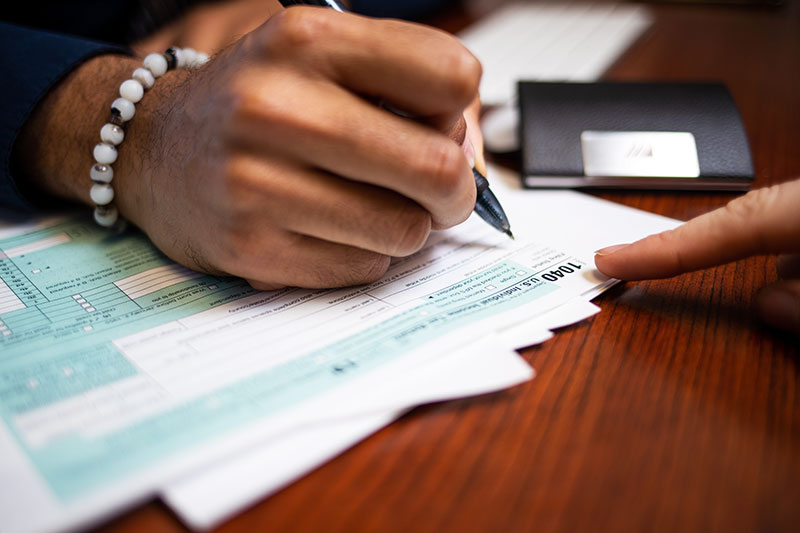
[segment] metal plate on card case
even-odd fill
[[[689,132],[633,132],[611,131],[587,131],[581,132],[581,142],[584,172],[585,176],[628,176],[651,177],[674,177],[697,178],[700,174],[697,150],[694,135]]]

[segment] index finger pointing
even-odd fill
[[[675,229],[647,237],[629,245],[611,247],[598,251],[595,260],[597,268],[608,276],[628,280],[663,278],[724,263],[759,254],[789,252],[800,252],[800,179],[791,182],[756,190],[732,201],[724,207],[698,217]]]

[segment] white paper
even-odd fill
[[[371,412],[297,429],[239,454],[230,460],[213,464],[202,470],[168,484],[162,492],[162,498],[187,525],[195,529],[212,528],[263,498],[271,494],[357,443],[401,415],[405,409],[388,407],[384,412]],[[390,392],[384,396],[402,399],[400,404],[409,407],[423,403],[485,393],[505,388],[527,378],[527,366],[511,351],[504,353],[498,346],[507,346],[511,349],[531,346],[546,341],[553,336],[550,330],[573,324],[599,312],[598,307],[582,298],[578,298],[536,319],[505,328],[470,349],[465,346],[460,353],[443,357],[399,378],[395,386],[406,393],[397,397]]]
[[[301,427],[242,452],[229,460],[211,465],[201,471],[170,483],[162,492],[163,500],[191,527],[197,529],[211,528],[262,498],[274,492],[335,456],[392,421],[414,405],[485,393],[509,387],[532,377],[532,370],[516,353],[498,349],[499,340],[491,337],[476,344],[440,358],[412,372],[401,375],[391,385],[376,387],[363,395],[364,413]]]
[[[465,30],[458,36],[481,62],[484,68],[480,91],[483,104],[502,105],[516,101],[518,80],[565,81],[595,81],[651,23],[651,17],[643,7],[627,5],[578,3],[518,3],[510,4]]]
[[[423,365],[475,343],[499,327],[504,328],[542,314],[576,297],[608,285],[609,281],[593,272],[590,254],[570,255],[547,243],[538,225],[548,220],[509,197],[507,207],[519,239],[513,242],[474,218],[458,228],[434,234],[423,252],[395,261],[385,280],[368,286],[334,291],[289,290],[251,295],[114,340],[114,346],[137,370],[130,376],[18,412],[6,419],[18,435],[5,441],[0,460],[11,460],[13,450],[26,449],[30,458],[40,454],[39,464],[25,462],[25,483],[0,478],[0,490],[12,492],[8,513],[0,516],[0,529],[35,531],[60,530],[93,522],[156,493],[168,482],[301,426],[365,411],[363,397],[375,386],[386,385]],[[150,296],[151,285],[167,277],[170,283],[196,284],[191,272],[170,267],[168,272],[148,270],[146,284],[132,271],[113,281],[122,301]],[[423,400],[401,391],[372,400],[369,413],[405,408]],[[273,391],[297,391],[303,385],[302,396],[269,411],[252,410],[284,399]],[[63,239],[27,256],[34,261],[37,253],[53,258],[70,239]],[[56,465],[59,482],[42,469],[42,460]],[[85,466],[67,471],[74,455]],[[41,510],[37,514],[14,512],[29,506]],[[266,385],[249,385],[264,376],[272,380]],[[298,370],[283,382],[286,368]],[[195,289],[201,293],[209,287],[205,281]],[[28,385],[39,392],[39,384],[31,379]],[[94,457],[95,450],[115,452]]]
[[[188,525],[200,529],[212,527],[318,465],[327,457],[333,457],[368,435],[370,426],[376,430],[390,421],[401,412],[387,407],[385,412],[356,416],[347,420],[289,433],[284,439],[265,443],[230,461],[217,464],[166,486],[162,494],[167,502]],[[519,212],[526,208],[535,212],[538,220],[551,222],[537,237],[569,247],[588,260],[596,249],[609,244],[634,240],[651,233],[675,227],[679,222],[572,191],[528,191],[521,188],[518,174],[496,167],[490,167],[490,175],[493,189],[510,212]],[[495,343],[511,348],[519,348],[541,343],[553,336],[552,330],[581,321],[599,312],[599,308],[588,301],[614,282],[610,280],[596,284],[580,296],[537,317],[499,326]],[[428,379],[420,382],[420,377],[408,373],[404,378],[416,383],[405,398],[409,406],[415,405],[438,393],[444,398],[480,392],[479,388],[460,390],[461,385],[469,385],[469,376],[464,376],[459,365],[451,365],[450,358],[440,358],[435,365],[429,365],[420,370]],[[304,454],[292,455],[291,462],[293,469],[289,472],[268,466],[275,456],[284,450],[285,442],[290,442],[304,450]],[[220,498],[214,487],[227,486],[226,497]],[[512,219],[514,230],[529,233],[531,228],[522,228]],[[256,480],[247,474],[257,470],[263,474]],[[319,437],[330,434],[330,445],[321,444],[327,440]]]

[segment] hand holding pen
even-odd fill
[[[476,202],[474,210],[483,220],[499,231],[503,232],[513,239],[514,237],[510,227],[510,223],[501,205],[491,190],[483,172],[475,167],[473,162],[472,171],[476,187]],[[338,0],[280,0],[284,6],[301,5],[324,7],[343,13],[347,11]],[[403,117],[408,115],[403,112],[396,112]],[[470,145],[467,149],[474,149]]]
[[[299,7],[280,10],[275,2],[276,13],[256,29],[213,56],[205,66],[193,72],[176,70],[165,73],[136,107],[136,118],[125,134],[125,145],[114,165],[115,203],[121,216],[144,231],[167,256],[195,270],[243,277],[260,290],[285,286],[330,287],[367,283],[383,277],[392,257],[412,254],[425,244],[431,229],[451,227],[468,218],[476,204],[476,181],[462,149],[448,134],[476,98],[481,70],[479,63],[454,37],[438,30],[394,20],[372,19],[326,9]],[[96,136],[97,124],[107,119],[107,105],[95,96],[117,92],[120,81],[142,64],[139,59],[110,54],[88,59],[48,93],[20,136],[20,157],[31,177],[31,186],[49,194],[88,203],[86,140]],[[376,106],[380,100],[418,119],[403,118]],[[66,157],[57,157],[45,147],[59,145]],[[97,103],[76,115],[85,101]]]
[[[481,67],[477,60],[452,35],[420,25],[394,20],[374,19],[319,8],[297,7],[280,10],[255,30],[214,56],[202,69],[189,73],[167,72],[137,108],[137,120],[126,136],[126,149],[114,167],[119,214],[143,229],[168,256],[194,269],[246,278],[257,289],[275,289],[283,286],[332,287],[369,283],[384,276],[392,257],[410,255],[424,246],[431,229],[449,228],[467,219],[476,204],[476,182],[463,150],[448,134],[477,96]],[[377,107],[380,100],[419,119],[410,120]],[[144,160],[129,159],[130,154],[143,154]],[[87,94],[98,92],[88,80]],[[120,76],[133,69],[124,64]],[[86,187],[76,185],[75,190],[85,194]]]

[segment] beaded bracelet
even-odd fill
[[[121,84],[119,90],[120,97],[114,100],[111,106],[111,118],[100,130],[101,142],[94,147],[93,154],[96,163],[91,167],[90,174],[93,184],[90,190],[90,197],[95,205],[94,220],[100,225],[107,228],[114,227],[118,220],[118,211],[112,203],[114,196],[114,191],[111,185],[114,175],[111,165],[116,161],[118,155],[116,147],[121,144],[125,136],[124,126],[135,115],[135,104],[141,100],[145,91],[153,87],[155,79],[176,68],[196,68],[206,63],[210,59],[207,54],[188,48],[171,47],[162,54],[152,53],[145,57],[143,66],[134,70],[131,78]]]

